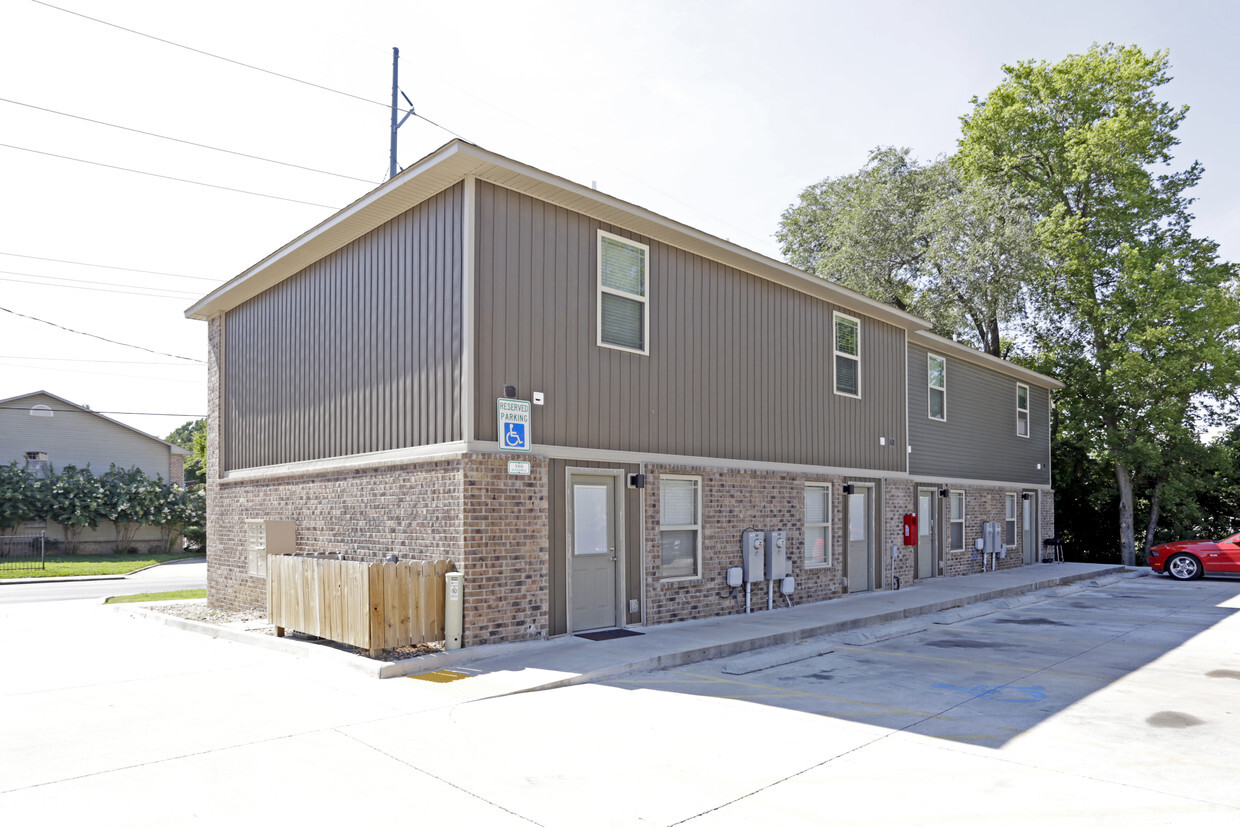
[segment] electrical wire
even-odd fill
[[[110,343],[168,357],[201,364],[205,364],[204,360],[197,359],[155,350],[141,346],[121,342],[94,334],[66,327],[62,325],[22,313],[0,306],[0,311],[6,312],[12,315],[32,320],[72,333],[96,339]]]
[[[0,147],[12,149],[64,160],[68,160],[90,165],[184,183],[193,184],[210,188],[245,194],[277,200],[334,210],[340,209],[338,207],[262,193],[155,173],[68,156],[4,143],[0,143]]]
[[[34,286],[82,290],[94,292],[101,292],[149,298],[157,298],[185,302],[190,300],[193,296],[179,296],[139,291],[115,289],[104,287],[90,287],[77,285],[51,284],[45,282],[20,279],[0,278],[0,282],[23,284]]]
[[[147,285],[101,282],[85,279],[49,276],[22,272],[0,270],[0,274],[61,282],[75,282],[81,285],[93,286],[131,288],[137,290],[148,291],[157,290],[161,293],[149,293],[149,295],[171,298],[194,298],[201,295],[197,292],[155,287]],[[74,287],[78,285],[68,285],[48,284],[47,286],[57,286]],[[43,282],[19,282],[23,283],[40,284]],[[14,279],[0,279],[4,281],[18,281]],[[83,287],[80,289],[89,289],[89,287]]]
[[[328,171],[200,143],[120,125],[1,97],[0,101],[11,104],[120,130],[240,157],[279,165],[309,172],[375,185],[381,182]]]
[[[39,5],[138,36],[238,66],[355,100],[389,109],[393,108],[390,102],[385,102],[348,92],[227,57],[143,32],[49,3],[44,0],[31,0]],[[469,140],[454,131],[423,116],[410,107],[407,111],[397,108],[397,112],[418,118],[462,140]]]
[[[81,359],[66,357],[9,356],[0,354],[0,359],[42,361],[72,362],[83,363],[114,364],[149,365],[185,368],[198,366],[179,363],[159,362],[136,360]]]
[[[219,284],[224,280],[215,278],[177,274],[160,271],[153,271],[135,268],[59,259],[0,251],[0,256],[7,256],[81,266],[116,270],[194,280],[207,281]]]

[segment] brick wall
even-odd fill
[[[548,460],[538,457],[521,458],[531,462],[530,475],[511,475],[506,468],[511,455],[473,454],[465,455],[462,515],[464,519],[463,562],[458,568],[465,574],[465,645],[547,637],[549,624],[549,559]]]
[[[646,622],[651,625],[688,619],[733,614],[744,609],[744,585],[733,591],[726,585],[726,569],[741,565],[741,537],[746,529],[787,531],[787,556],[797,584],[792,603],[815,602],[839,595],[842,591],[842,502],[839,478],[783,472],[701,468],[692,466],[646,465],[645,538]],[[703,516],[701,578],[687,580],[665,580],[662,573],[660,525],[660,476],[668,474],[697,476],[701,478]],[[832,483],[832,559],[829,567],[805,567],[804,490],[806,482]],[[765,581],[752,584],[751,610],[767,610],[767,585]],[[787,606],[776,585],[776,606]]]

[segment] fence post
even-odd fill
[[[45,531],[40,531],[40,546],[41,570],[46,570],[45,561]]]

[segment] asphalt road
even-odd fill
[[[165,564],[141,571],[119,579],[54,582],[30,582],[16,583],[0,581],[0,604],[13,604],[73,600],[101,600],[107,597],[167,591],[206,588],[206,562],[202,557],[187,561]]]

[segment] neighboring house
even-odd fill
[[[744,591],[726,585],[727,569],[740,566],[744,530],[785,530],[796,604],[913,582],[914,578],[981,570],[972,549],[984,521],[1006,523],[1012,494],[1025,504],[1011,530],[1035,543],[1054,532],[1048,437],[1050,379],[929,334],[919,318],[623,201],[457,140],[453,141],[200,300],[185,315],[209,322],[208,554],[210,603],[221,608],[263,607],[265,557],[248,552],[246,519],[295,522],[297,550],[359,558],[447,558],[464,574],[467,644],[545,637],[603,627],[662,623],[738,612]],[[924,509],[922,552],[903,546],[903,516]],[[533,402],[528,425],[497,410],[505,396]],[[942,359],[929,416],[928,353]],[[757,585],[751,606],[765,610],[767,588]],[[1019,566],[1027,557],[1010,552],[1000,565]]]
[[[138,466],[150,479],[160,478],[173,485],[183,485],[186,450],[46,391],[40,391],[0,400],[0,464],[16,463],[38,474],[46,474],[49,469],[60,470],[67,466],[88,467],[96,476],[107,472],[112,464],[124,469]],[[95,531],[84,531],[79,538],[79,551],[111,552],[116,537],[113,525],[105,519]],[[45,530],[49,539],[59,542],[64,540],[63,529],[56,523],[29,523],[17,529],[18,534],[36,533]],[[141,527],[135,537],[135,542],[144,545],[159,542],[161,533],[157,527]]]

